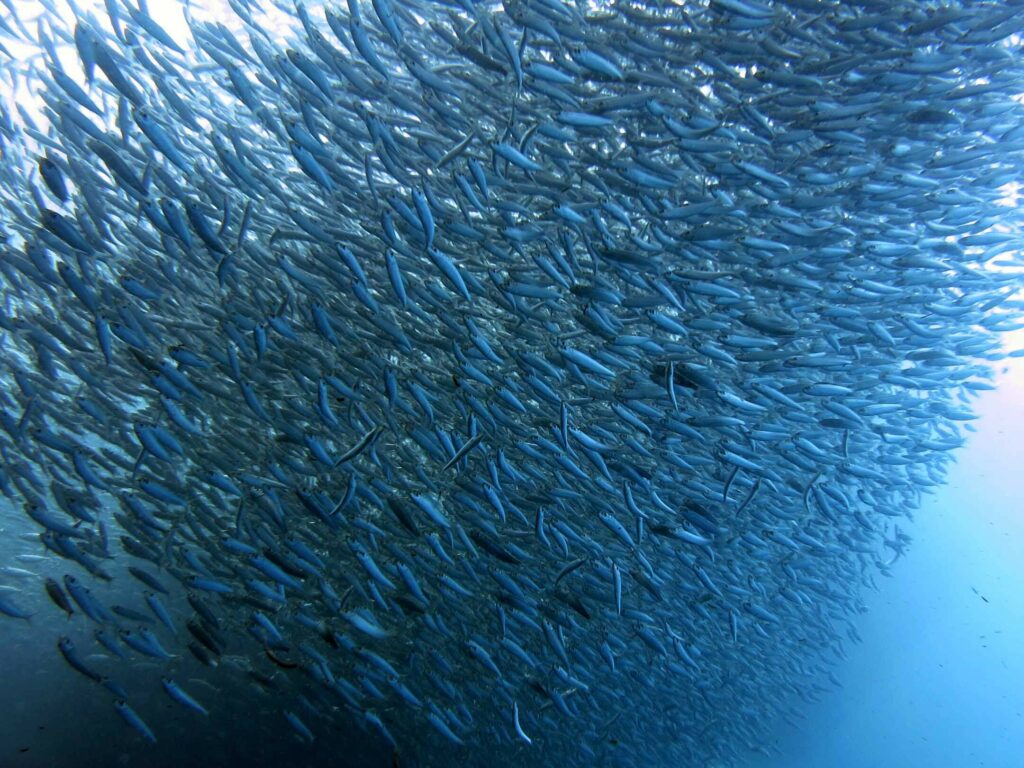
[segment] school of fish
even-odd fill
[[[42,99],[42,121],[20,106],[2,113],[0,480],[5,520],[31,532],[46,595],[85,636],[41,636],[138,734],[159,745],[160,725],[127,685],[135,659],[166,664],[165,694],[200,720],[218,705],[182,682],[224,662],[273,692],[285,732],[312,742],[332,723],[360,728],[431,765],[730,765],[767,746],[773,725],[827,688],[869,590],[910,544],[901,524],[941,482],[1003,354],[999,334],[1021,327],[1019,212],[1004,202],[1024,159],[1024,3],[885,0],[606,0],[350,0],[346,3],[227,0],[228,21],[187,6],[188,37],[164,29],[139,0],[105,0],[105,13],[72,7],[74,22],[50,0],[32,20],[3,3],[4,79]],[[0,592],[5,623],[28,619],[23,594]],[[101,590],[114,579],[138,599],[108,605]],[[13,40],[38,50],[27,60],[6,50]]]

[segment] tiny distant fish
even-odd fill
[[[62,676],[105,698],[143,742],[155,742],[163,708],[199,730],[218,706],[254,710],[232,678],[258,699],[272,738],[302,750],[355,720],[406,764],[442,752],[454,763],[529,763],[528,749],[569,766],[725,765],[743,750],[772,751],[772,726],[799,701],[817,701],[858,630],[864,595],[911,547],[904,521],[942,486],[974,426],[976,398],[998,386],[997,369],[1024,354],[1002,342],[1024,326],[1015,186],[1024,163],[1017,4],[712,0],[705,2],[231,1],[213,15],[191,8],[178,28],[165,27],[153,3],[107,1],[64,17],[50,5],[0,18],[8,79],[32,98],[0,103],[3,254],[0,264],[0,488],[5,536],[19,544],[0,568],[0,610],[17,636],[45,648]],[[66,616],[58,639],[34,613],[42,594]]]
[[[28,620],[33,615],[31,611],[21,607],[4,593],[0,592],[0,612],[9,617]]]

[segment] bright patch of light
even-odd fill
[[[72,35],[78,20],[84,21],[106,36],[113,37],[116,33],[104,0],[69,0],[47,3],[45,8],[38,0],[6,0],[5,6],[14,10],[20,23],[9,22],[12,29],[22,32],[19,38],[4,36],[1,41],[13,57],[3,68],[4,79],[0,81],[0,99],[7,114],[12,115],[16,125],[36,126],[43,135],[49,126],[35,77],[27,78],[20,74],[28,67],[45,74],[54,64],[48,49],[56,54],[58,67],[90,93]],[[283,40],[297,25],[296,18],[277,5],[252,10],[251,27],[236,14],[227,0],[207,0],[184,2],[177,0],[161,0],[146,4],[150,16],[180,47],[189,52],[185,59],[191,59],[196,48],[190,29],[190,23],[209,23],[227,28],[245,48],[250,35],[256,34],[275,41]],[[118,24],[122,26],[129,13],[123,5],[116,5],[119,9]],[[322,15],[313,23],[325,24]]]
[[[1006,207],[1020,207],[1022,194],[1024,191],[1024,187],[1020,182],[1012,181],[999,187],[1001,197],[997,200],[997,204]]]

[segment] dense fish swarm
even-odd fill
[[[166,694],[199,717],[218,706],[186,683],[219,661],[273,691],[283,724],[307,742],[350,723],[433,765],[730,765],[766,745],[774,721],[822,690],[877,572],[884,573],[910,541],[897,525],[942,481],[978,391],[988,389],[1002,331],[1017,327],[1018,212],[1000,202],[1021,172],[1024,3],[728,0],[645,2],[350,0],[347,5],[230,0],[230,25],[189,12],[190,39],[176,39],[133,2],[109,0],[106,17],[3,19],[6,37],[39,46],[36,58],[6,64],[7,75],[43,98],[46,124],[3,113],[3,282],[0,488],[10,501],[5,515],[34,530],[51,566],[44,589],[79,635],[44,637],[143,738],[160,739],[156,713],[122,686],[139,660],[162,660]],[[101,593],[109,579],[132,587],[135,603],[111,606]],[[27,615],[22,595],[0,593],[0,608],[12,621]],[[62,68],[59,48],[76,53],[82,68]]]

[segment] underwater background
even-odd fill
[[[1019,197],[1024,136],[1024,5],[1013,2],[565,2],[561,0],[156,3],[10,0],[2,9],[0,440],[0,766],[550,766],[1024,766],[1024,392]]]

